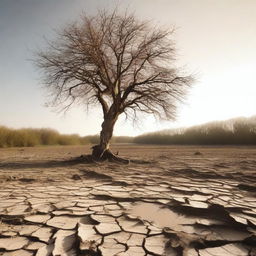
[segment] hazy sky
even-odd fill
[[[187,98],[186,104],[180,107],[178,113],[178,118],[176,122],[155,122],[152,117],[147,117],[135,126],[122,118],[118,121],[114,134],[119,135],[135,135],[145,132],[174,127],[187,126],[214,120],[221,120],[239,116],[249,116],[256,115],[256,0],[126,0],[119,0],[120,9],[128,8],[132,11],[141,19],[151,20],[159,24],[176,28],[175,40],[178,53],[179,65],[184,66],[190,72],[197,74],[197,80]],[[45,47],[44,38],[54,38],[54,29],[59,29],[69,22],[77,20],[82,11],[91,14],[96,13],[98,8],[114,8],[118,1],[105,0],[0,0],[0,125],[17,128],[26,127],[50,127],[58,130],[63,133],[78,133],[82,135],[99,133],[102,118],[101,111],[93,109],[90,113],[86,113],[83,108],[77,108],[64,115],[55,113],[52,109],[44,107],[46,92],[41,88],[39,72],[31,61],[34,50]]]

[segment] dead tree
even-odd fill
[[[58,34],[58,38],[54,42],[50,42],[47,49],[38,53],[36,63],[43,71],[45,86],[50,90],[53,105],[60,106],[65,110],[76,103],[92,105],[97,104],[101,106],[103,113],[103,121],[99,145],[95,146],[92,154],[95,159],[102,159],[114,157],[109,149],[110,141],[117,118],[122,114],[135,118],[138,112],[143,112],[161,118],[174,119],[178,102],[182,101],[186,91],[192,81],[192,77],[183,74],[182,70],[175,66],[175,47],[172,39],[173,31],[155,27],[149,22],[141,22],[133,15],[120,15],[115,11],[111,13],[101,11],[94,17],[84,15],[79,22],[68,26]]]

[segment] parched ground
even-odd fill
[[[128,166],[114,163],[86,163],[74,161],[74,157],[89,153],[89,147],[51,147],[0,149],[0,255],[9,256],[13,255],[18,256],[77,256],[110,256],[114,255],[123,256],[161,255],[222,256],[230,255],[245,256],[256,256],[256,148],[236,147],[137,146],[137,145],[114,145],[113,150],[122,156],[133,160]]]

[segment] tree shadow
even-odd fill
[[[89,155],[87,156],[82,155],[82,156],[69,159],[61,160],[56,160],[34,161],[14,162],[6,162],[0,163],[0,171],[1,169],[5,169],[12,170],[10,169],[16,170],[20,169],[37,168],[48,168],[65,167],[74,166],[80,164],[95,164],[95,160],[94,162]]]

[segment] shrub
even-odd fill
[[[204,145],[256,145],[256,116],[251,118],[242,118],[234,119],[226,121],[213,122],[202,125],[180,130],[173,130],[151,133],[135,137],[134,140],[135,143],[148,144],[173,144]]]

